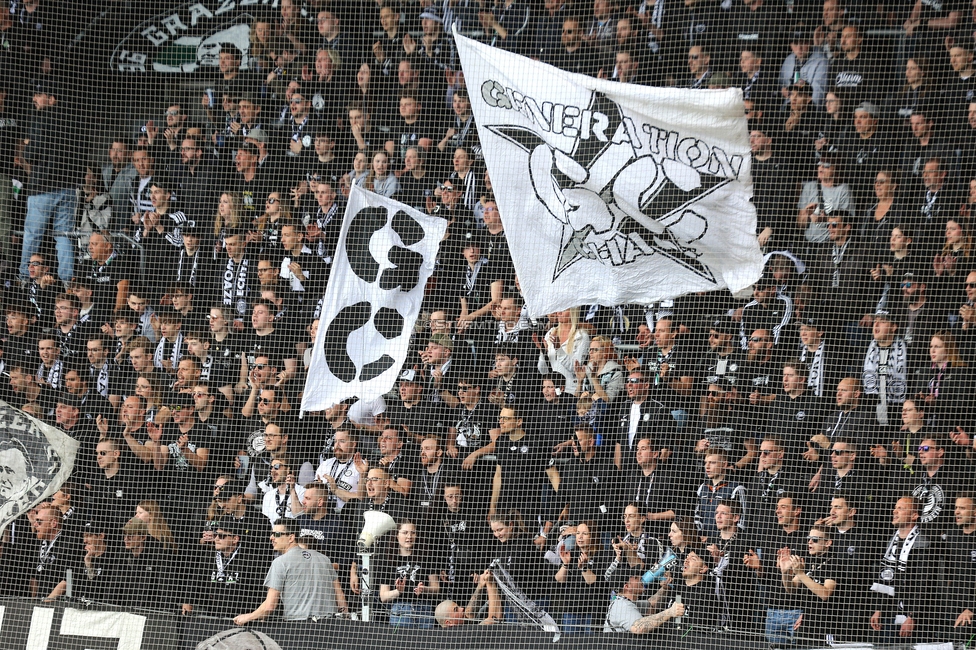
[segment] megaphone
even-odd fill
[[[360,552],[365,552],[372,547],[375,541],[384,534],[392,530],[396,527],[396,521],[388,514],[381,511],[368,511],[364,513],[365,524],[361,533],[358,539],[357,545]]]
[[[662,578],[669,567],[677,561],[678,557],[669,549],[657,564],[643,574],[641,579],[644,585],[648,586],[654,582]]]

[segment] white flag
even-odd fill
[[[12,521],[57,492],[72,473],[79,442],[59,429],[49,425],[0,400],[0,533]]]
[[[372,400],[390,391],[405,360],[411,334],[420,309],[426,283],[433,271],[439,244],[447,228],[446,220],[426,215],[396,201],[353,186],[351,191],[321,312],[320,323],[313,349],[301,407],[303,411],[320,411],[350,397]]]
[[[741,92],[640,87],[573,74],[454,34],[483,151],[518,276],[532,317],[586,303],[615,304],[652,302],[694,292],[728,288],[735,292],[752,284],[761,273],[762,259],[756,236],[755,210],[752,204],[751,157]]]

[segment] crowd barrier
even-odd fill
[[[615,634],[580,636],[557,636],[521,626],[507,625],[483,626],[471,625],[449,630],[401,630],[387,625],[332,618],[318,621],[270,623],[237,627],[229,620],[204,617],[183,617],[165,613],[71,602],[48,603],[26,599],[0,599],[0,647],[4,650],[413,650],[473,650],[518,648],[522,650],[595,650],[660,648],[670,650],[752,650],[769,647],[762,637],[728,631],[701,631],[676,627],[648,636]],[[956,643],[931,643],[857,647],[884,650],[965,650],[969,645],[962,641]],[[794,650],[812,650],[823,646],[798,644]]]

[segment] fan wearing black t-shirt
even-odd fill
[[[297,353],[286,332],[275,327],[274,317],[278,309],[269,301],[262,299],[255,302],[252,308],[251,320],[253,331],[244,347],[244,351],[250,366],[253,368],[258,355],[266,355],[270,358],[274,357],[282,360],[282,374],[278,379],[278,384],[284,384],[294,376],[298,367]]]
[[[400,164],[404,162],[407,150],[411,146],[419,146],[429,150],[433,136],[433,128],[430,124],[423,109],[423,104],[419,96],[414,91],[405,91],[400,94],[399,101],[399,113],[391,126],[385,146],[386,151]]]
[[[529,516],[538,503],[537,496],[542,485],[548,452],[536,437],[529,434],[523,427],[524,422],[518,411],[512,408],[502,408],[499,418],[500,435],[496,442],[495,454],[497,458],[490,503],[490,513],[505,512],[516,509]]]

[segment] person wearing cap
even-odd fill
[[[209,431],[198,424],[194,410],[192,397],[184,393],[177,393],[170,398],[168,406],[173,419],[164,425],[160,444],[155,450],[154,467],[160,478],[160,491],[168,520],[174,522],[181,540],[192,539],[192,534],[188,530],[193,525],[182,513],[195,507],[201,500],[206,490],[208,463],[211,449],[216,441],[209,440]]]
[[[419,370],[407,368],[401,372],[397,386],[397,399],[389,401],[385,414],[394,426],[419,444],[425,431],[429,429],[442,430],[445,425],[442,403],[434,403],[425,399],[423,378]]]
[[[712,322],[708,336],[708,343],[709,349],[703,354],[697,375],[702,378],[704,385],[722,383],[733,391],[737,390],[737,379],[739,374],[744,368],[745,356],[737,339],[739,328],[730,316],[721,316]],[[734,402],[739,397],[732,397]]]
[[[258,165],[260,157],[260,151],[255,144],[248,142],[243,142],[236,151],[234,158],[236,174],[229,182],[232,189],[241,193],[244,223],[257,218],[260,214],[259,209],[263,207],[271,186],[268,170]]]
[[[264,555],[263,543],[270,531],[270,521],[256,510],[249,507],[245,495],[246,484],[242,481],[235,478],[224,483],[214,494],[213,500],[217,505],[222,516],[230,517],[236,525],[242,538],[249,541],[252,550]],[[193,540],[194,545],[199,540]]]
[[[281,606],[283,621],[304,621],[310,618],[332,615],[347,612],[346,600],[338,575],[327,557],[315,551],[303,549],[298,545],[298,527],[292,520],[285,520],[275,525],[271,537],[271,545],[280,555],[272,563],[264,582],[268,595],[258,608],[248,613],[238,615],[233,619],[236,625],[243,626],[250,622],[264,620]]]
[[[909,349],[911,367],[916,368],[924,366],[928,351],[926,346],[939,325],[940,301],[930,299],[928,295],[929,280],[928,273],[908,271],[901,276],[900,285],[902,300],[906,313],[906,317],[902,335]]]
[[[520,2],[516,0],[506,0],[505,2],[494,6],[487,10],[478,11],[478,19],[489,40],[489,45],[511,52],[522,54],[529,36],[532,13],[531,7],[528,3]],[[434,14],[438,20],[439,15]]]
[[[276,160],[271,157],[268,149],[269,139],[268,133],[262,126],[256,126],[250,130],[244,138],[245,143],[252,144],[256,146],[258,150],[258,168],[264,171],[279,171],[272,165],[264,166],[271,160]]]
[[[789,87],[788,98],[788,111],[784,112],[775,125],[780,129],[781,149],[796,174],[802,178],[806,177],[817,159],[816,143],[822,127],[822,121],[820,113],[812,102],[813,92],[809,83],[802,79]]]
[[[426,59],[426,63],[431,69],[436,77],[444,78],[444,73],[458,68],[453,44],[448,36],[445,36],[444,21],[438,8],[436,4],[428,6],[421,13],[419,17],[423,34],[420,42],[416,43],[411,34],[404,35],[404,48],[408,55],[417,51]]]
[[[910,376],[908,348],[899,332],[901,314],[895,307],[877,309],[874,314],[872,329],[873,338],[864,357],[862,379],[864,387],[864,394],[874,407],[879,434],[896,431],[901,405],[905,400],[908,392]]]
[[[743,411],[739,403],[744,396],[739,391],[738,381],[740,376],[727,374],[706,376],[706,388],[700,399],[698,429],[692,433],[695,441],[693,452],[699,456],[706,456],[712,452],[719,452],[726,456],[734,466],[733,471],[749,469],[759,456],[757,437],[757,430],[742,418]],[[748,386],[742,385],[742,390],[749,390]],[[736,367],[735,372],[739,373],[742,369]],[[738,366],[744,365],[741,361]]]
[[[197,562],[190,566],[189,575],[179,578],[184,587],[178,597],[183,615],[202,614],[223,618],[230,618],[243,609],[251,610],[259,606],[265,593],[262,586],[269,564],[269,554],[258,552],[256,546],[266,542],[245,534],[242,524],[232,517],[225,514],[215,522],[213,549],[200,554]]]
[[[474,225],[474,217],[472,211],[466,207],[461,199],[463,188],[457,179],[449,177],[437,185],[431,196],[425,196],[425,209],[430,214],[440,216],[452,224],[456,224],[460,227],[469,228]],[[435,199],[439,199],[440,203],[438,205]]]
[[[72,598],[79,598],[82,602],[101,603],[115,603],[131,606],[127,596],[127,585],[122,582],[122,549],[115,532],[96,519],[88,522],[82,529],[83,544],[80,555],[70,559],[77,566],[72,573]],[[67,588],[67,580],[63,580],[48,596],[48,600],[64,595]],[[154,606],[166,606],[165,602]]]
[[[821,50],[812,48],[813,42],[812,36],[803,25],[797,25],[791,33],[790,42],[791,54],[786,57],[780,68],[779,84],[783,98],[789,99],[789,90],[791,86],[801,80],[805,81],[811,88],[813,103],[819,107],[823,105],[828,83],[829,63]]]
[[[469,332],[465,336],[480,341],[486,340],[491,334],[489,327],[491,313],[496,304],[492,296],[491,279],[487,271],[488,258],[483,253],[484,246],[480,234],[476,230],[463,233],[460,240],[466,267],[458,287],[460,306],[460,315],[457,322],[457,331],[459,335]]]
[[[74,244],[68,236],[59,234],[75,230],[77,206],[76,188],[84,182],[86,156],[81,153],[82,142],[76,118],[67,106],[59,103],[60,92],[50,81],[38,83],[33,92],[33,116],[20,158],[24,169],[30,175],[24,189],[28,198],[20,265],[20,277],[26,280],[29,276],[29,260],[40,248],[44,236],[49,227],[54,238],[57,250],[59,279],[67,283],[74,275]]]
[[[792,299],[784,293],[780,292],[772,275],[767,270],[753,286],[753,300],[742,307],[739,334],[740,342],[743,350],[749,351],[749,344],[748,335],[757,329],[766,329],[772,337],[772,342],[774,346],[780,343],[782,333],[789,328],[793,315],[793,306]]]

